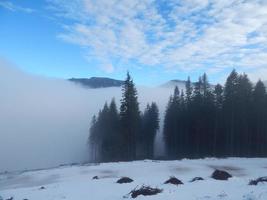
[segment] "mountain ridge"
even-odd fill
[[[110,78],[104,77],[93,77],[89,78],[73,78],[67,79],[70,81],[76,84],[78,84],[85,87],[92,88],[99,88],[114,87],[118,87],[122,86],[122,85],[124,81]]]
[[[70,81],[76,84],[78,84],[84,87],[89,88],[95,88],[93,89],[99,88],[116,87],[120,87],[122,86],[124,81],[122,80],[115,79],[106,77],[93,77],[89,78],[71,78],[67,80]],[[177,79],[173,79],[171,80],[166,82],[158,86],[159,87],[163,87],[168,88],[178,86],[179,88],[184,90],[185,88],[185,86],[186,80]],[[267,80],[265,81],[263,81],[263,82],[267,88]],[[196,82],[192,82],[193,86],[195,83]],[[210,85],[214,87],[214,85],[212,84]]]

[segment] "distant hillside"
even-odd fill
[[[68,79],[68,80],[81,85],[85,87],[92,88],[99,88],[114,87],[118,87],[122,86],[123,82],[122,80],[118,80],[110,78],[102,77],[93,77],[89,78],[74,78]],[[160,87],[173,88],[176,86],[178,86],[180,90],[185,90],[185,85],[186,81],[185,80],[181,80],[175,79],[176,80],[171,80],[161,85],[160,86]],[[267,87],[267,81],[263,81],[266,87]],[[211,87],[214,87],[214,85],[211,85]],[[193,84],[195,84],[194,81]]]
[[[115,87],[120,87],[123,83],[123,81],[122,80],[118,80],[104,77],[93,77],[89,78],[75,78],[67,79],[70,81],[81,85],[90,88],[98,88]]]

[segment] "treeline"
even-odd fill
[[[140,113],[137,92],[131,76],[127,72],[127,77],[122,87],[122,95],[120,108],[118,112],[114,98],[109,105],[105,102],[104,108],[99,111],[98,116],[93,116],[91,124],[89,142],[91,149],[91,157],[94,161],[101,162],[111,161],[132,160],[148,158],[153,159],[154,141],[157,131],[159,128],[159,112],[156,103],[147,104],[146,110],[142,113]]]
[[[192,84],[189,77],[186,83],[185,94],[176,87],[172,96],[171,96],[168,104],[164,121],[164,130],[163,132],[165,139],[167,154],[168,158],[176,158],[187,157],[196,158],[210,156],[224,157],[225,156],[240,156],[244,157],[267,156],[267,96],[265,87],[262,81],[258,81],[254,88],[246,74],[238,74],[234,69],[228,77],[224,86],[218,84],[214,87],[209,84],[206,74],[200,77],[197,83]]]
[[[234,69],[228,77],[224,86],[219,84],[212,86],[208,81],[206,74],[200,77],[196,83],[191,83],[190,78],[186,81],[185,90],[180,91],[178,87],[175,87],[174,92],[171,96],[168,103],[165,114],[163,132],[167,159],[185,158],[196,158],[210,156],[222,157],[229,156],[245,156],[250,157],[263,156],[267,156],[267,95],[265,87],[262,81],[258,81],[254,87],[246,74],[238,74]],[[139,108],[137,92],[132,79],[128,73],[122,88],[122,97],[119,111],[118,112],[114,98],[108,106],[107,102],[97,115],[93,117],[91,126],[89,139],[93,161],[113,161],[143,159],[146,158],[150,159],[154,158],[154,142],[156,134],[159,128],[159,113],[157,105],[154,103],[148,104],[144,112],[140,112]]]

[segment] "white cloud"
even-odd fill
[[[101,67],[101,69],[107,73],[112,73],[114,70],[114,68],[112,64],[110,63],[105,63],[107,64],[103,64]]]
[[[15,12],[15,11],[19,11],[27,13],[31,13],[35,11],[34,10],[30,8],[24,7],[18,6],[20,5],[16,5],[10,1],[1,1],[0,3],[0,7],[2,7],[8,10]]]
[[[259,77],[263,82],[264,80],[266,84],[267,82],[266,83],[267,77],[267,68],[259,68],[259,69],[251,71],[252,72],[248,72],[248,74],[252,81],[255,82],[258,80],[259,80]]]
[[[197,69],[209,70],[209,66],[215,66],[221,70],[236,67],[241,69],[245,69],[249,66],[255,70],[267,67],[266,58],[259,61],[255,60],[255,53],[267,54],[267,1],[257,0],[191,0],[181,1],[175,0],[167,1],[163,0],[159,1],[151,0],[130,0],[126,1],[108,0],[77,0],[67,3],[62,0],[55,1],[49,1],[56,12],[58,16],[63,16],[72,20],[67,29],[59,35],[61,38],[84,47],[90,51],[90,55],[97,58],[101,61],[111,63],[115,60],[122,60],[127,63],[135,60],[138,64],[150,66],[157,65],[161,65],[167,68],[173,68],[190,71]]]

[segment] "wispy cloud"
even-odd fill
[[[10,1],[1,1],[0,3],[0,7],[1,7],[14,12],[17,11],[19,11],[27,13],[32,13],[36,10],[34,10],[30,8],[20,6],[15,4]]]
[[[217,72],[235,67],[241,70],[249,69],[256,71],[267,66],[267,2],[263,0],[189,0],[182,1],[174,0],[130,0],[126,1],[116,0],[77,0],[69,2],[61,0],[49,1],[49,3],[58,16],[68,18],[70,23],[59,36],[62,40],[83,46],[88,51],[88,55],[98,59],[104,63],[111,63],[115,60],[119,60],[125,63],[134,61],[138,64],[146,66],[150,66],[161,65],[168,69],[174,69],[191,71],[197,69],[209,70],[211,67],[215,67]]]

